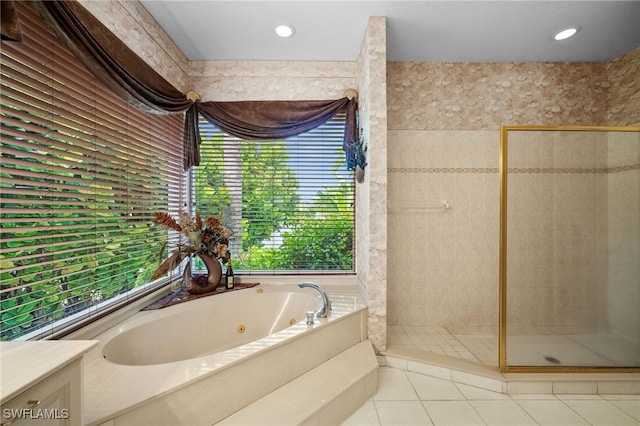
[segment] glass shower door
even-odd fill
[[[501,212],[501,303],[500,365],[502,370],[553,368],[575,369],[592,368],[640,368],[640,128],[565,127],[513,127],[502,129],[501,170],[502,189]]]

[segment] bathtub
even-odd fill
[[[140,425],[213,424],[358,343],[366,339],[366,306],[360,296],[351,289],[325,287],[332,302],[332,312],[327,319],[316,319],[313,325],[306,325],[306,312],[320,308],[321,300],[317,291],[292,285],[272,284],[205,297],[158,310],[141,311],[98,336],[99,344],[85,360],[85,423],[89,425],[111,424],[122,425]]]

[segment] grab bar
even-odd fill
[[[413,210],[438,210],[443,213],[444,213],[452,209],[450,203],[446,200],[442,200],[440,205],[434,206],[436,205],[426,206],[412,206],[402,207],[393,209],[389,209],[392,211]]]

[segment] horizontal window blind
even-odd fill
[[[234,271],[242,273],[304,273],[353,272],[355,186],[352,172],[347,171],[343,144],[345,115],[340,114],[321,126],[298,136],[276,141],[247,141],[222,133],[219,129],[203,120],[200,124],[202,138],[200,166],[193,170],[195,210],[203,216],[210,214],[220,216],[231,232],[230,243]]]
[[[176,212],[186,204],[182,166],[182,117],[149,114],[130,106],[98,82],[57,39],[27,2],[17,2],[23,33],[23,42],[3,42],[1,53],[1,136],[2,162],[0,166],[0,302],[3,340],[43,337],[57,333],[62,324],[94,318],[104,311],[132,299],[141,291],[151,291],[149,279],[168,240],[168,232],[153,224],[155,210]]]

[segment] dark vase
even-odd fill
[[[191,270],[191,262],[188,262],[184,269],[183,278],[186,287],[189,293],[194,294],[200,294],[214,291],[220,284],[222,276],[222,269],[218,260],[213,256],[205,254],[197,254],[203,261],[208,271],[207,275],[201,276],[193,276]]]

